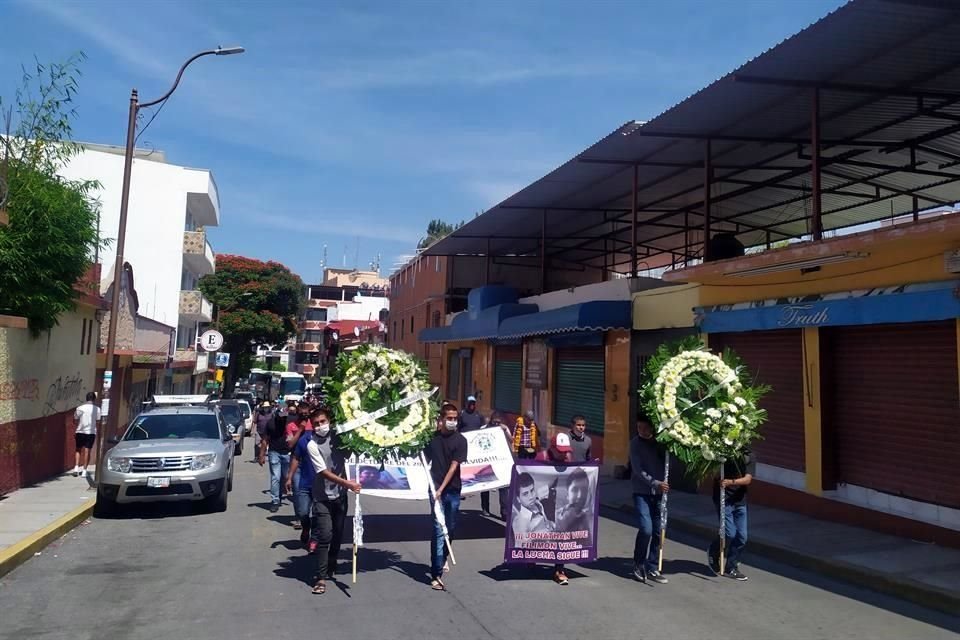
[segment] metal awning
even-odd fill
[[[418,341],[425,343],[449,342],[492,339],[497,337],[501,323],[507,319],[526,314],[535,314],[538,310],[538,306],[534,304],[505,303],[483,309],[474,314],[467,312],[461,313],[455,317],[450,325],[442,327],[422,329],[418,335]]]
[[[426,249],[427,255],[542,256],[542,268],[571,263],[622,273],[634,271],[640,262],[676,263],[702,256],[704,233],[732,232],[748,247],[855,225],[960,200],[960,4],[935,0],[854,0],[646,123],[629,121],[577,156]]]
[[[613,300],[586,302],[507,319],[501,323],[498,336],[502,338],[513,338],[571,332],[605,331],[615,329],[629,329],[631,325],[631,301]]]

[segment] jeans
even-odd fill
[[[725,553],[726,554],[724,572],[728,573],[737,568],[748,538],[748,520],[746,503],[739,503],[735,504],[726,504],[724,517],[726,538]],[[715,562],[719,562],[719,536],[711,543],[708,554]],[[719,517],[719,504],[717,507]]]
[[[294,506],[296,517],[300,519],[302,530],[309,531],[311,527],[311,521],[312,503],[313,501],[311,488],[301,488],[295,484],[294,495]]]
[[[500,507],[500,516],[502,520],[506,521],[507,507],[509,500],[508,495],[509,487],[505,487],[498,490],[498,494]],[[492,491],[481,492],[481,508],[483,512],[490,513],[490,500]]]
[[[447,560],[447,551],[442,529],[434,516],[433,522],[434,530],[433,540],[431,544],[431,577],[435,579],[442,576],[444,564]],[[452,542],[460,501],[460,496],[458,490],[441,494],[441,506],[448,534]],[[431,516],[433,513],[435,500],[431,499]]]
[[[346,494],[335,500],[328,500],[325,496],[321,499],[313,498],[313,528],[312,539],[317,542],[317,580],[332,579],[336,571],[337,562],[342,542],[348,507]]]
[[[281,454],[271,449],[268,453],[270,476],[270,486],[271,500],[272,504],[280,505],[282,501],[281,488],[282,481],[287,476],[291,459],[290,453]]]
[[[642,568],[649,572],[657,570],[661,543],[661,531],[660,508],[662,495],[634,494],[633,498],[638,520],[638,531],[636,536],[633,560],[636,568]]]

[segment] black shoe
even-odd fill
[[[708,563],[707,561],[708,566],[715,576],[720,576],[720,572],[719,563],[717,559],[712,556],[708,553],[707,557]]]
[[[748,577],[740,572],[738,568],[734,568],[734,569],[725,573],[726,577],[739,581],[747,581]]]
[[[663,574],[656,570],[652,570],[654,571],[649,572],[648,576],[651,581],[660,584],[667,584],[668,580]]]
[[[275,513],[279,511],[280,505],[278,504],[271,504],[270,509],[270,513]]]
[[[482,510],[482,515],[486,517],[493,517],[493,514],[488,510]]]
[[[645,569],[641,567],[635,567],[631,575],[633,579],[637,581],[642,583],[646,583],[647,579],[647,573]]]

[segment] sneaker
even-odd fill
[[[558,585],[565,586],[569,584],[568,578],[563,571],[556,571],[553,578]]]
[[[748,577],[741,573],[738,568],[734,568],[726,573],[726,577],[739,581],[747,581]]]
[[[279,511],[280,505],[275,503],[272,503],[270,507],[270,512],[272,513],[276,513]]]
[[[717,559],[709,554],[709,551],[707,557],[707,562],[708,566],[715,576],[720,576],[720,572],[719,563]]]
[[[79,476],[80,470],[79,466],[75,466],[71,472],[74,477],[75,477]]]
[[[302,526],[301,522],[297,519],[295,519],[292,524],[294,530],[301,530]]]
[[[648,578],[652,581],[658,584],[667,584],[668,580],[663,574],[656,570],[648,572]]]
[[[647,577],[646,570],[638,566],[634,568],[631,574],[632,578],[637,581],[642,583],[646,583]]]
[[[86,469],[82,469],[80,472],[80,473],[79,477],[84,478],[86,478],[88,474]]]

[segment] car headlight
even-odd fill
[[[228,430],[231,434],[235,434],[237,430],[238,426],[235,424],[228,424]]]
[[[191,463],[191,470],[197,471],[209,468],[213,466],[216,460],[216,454],[201,454],[194,457]]]
[[[131,468],[131,459],[127,457],[110,457],[107,461],[109,471],[124,473],[129,473]]]

